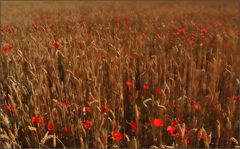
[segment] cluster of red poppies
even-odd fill
[[[166,131],[167,131],[169,135],[175,137],[179,137],[179,132],[177,126],[177,124],[180,124],[185,120],[181,119],[177,119],[173,121],[172,121],[171,125],[168,126]],[[164,126],[164,122],[159,118],[155,118],[150,121],[150,124],[155,127],[160,127]],[[32,116],[32,122],[35,124],[45,124],[45,118],[43,117]],[[112,131],[111,134],[113,140],[118,141],[122,140],[123,136],[124,135],[120,132],[118,132]],[[133,131],[137,131],[138,129],[139,124],[138,123],[134,121],[129,121],[131,122],[127,122],[131,127]],[[83,127],[89,130],[92,128],[92,123],[90,120],[86,120],[81,123],[83,123]],[[84,113],[87,114],[91,113],[91,111],[92,111],[90,107],[85,105],[81,108]],[[111,110],[107,104],[101,103],[101,108],[106,112],[110,112]],[[201,111],[201,106],[198,104],[192,101],[191,103],[195,110],[197,111]],[[10,104],[9,103],[6,107],[7,110],[11,112],[16,113],[16,111],[12,105]],[[52,123],[48,123],[47,126],[48,131],[54,131],[55,129],[54,125]],[[62,102],[62,106],[65,108],[69,107],[68,106],[67,99],[63,99]],[[67,133],[72,133],[72,127],[65,127],[64,130]],[[232,100],[237,101],[239,100],[239,97],[235,95],[233,95],[232,98]],[[126,85],[129,87],[133,85],[133,83],[127,80]],[[89,102],[98,102],[98,101],[90,97]],[[147,90],[149,89],[149,86],[148,85],[144,85],[143,88]],[[189,131],[190,130],[186,128],[184,133],[188,133]],[[159,89],[155,91],[161,93],[160,90],[161,89]]]
[[[149,83],[145,83],[143,86],[143,89],[146,90],[150,90],[151,89],[149,85],[147,84]],[[129,88],[130,87],[134,85],[133,84],[131,81],[127,81],[126,84]],[[161,89],[155,89],[155,92],[159,95],[161,95]]]

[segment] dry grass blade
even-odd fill
[[[28,129],[31,131],[36,131],[37,130],[36,127],[28,126]]]
[[[48,133],[49,135],[49,131],[47,131],[42,139],[41,138],[40,145],[44,145],[47,140],[53,137],[51,135],[49,138]]]

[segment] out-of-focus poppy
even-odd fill
[[[61,47],[59,43],[55,42],[54,44],[53,42],[53,47],[56,49],[60,49],[60,47]]]
[[[156,89],[156,93],[160,95],[161,94],[161,90],[160,89]]]
[[[152,120],[151,119],[151,124],[156,127],[160,127],[165,125],[164,124],[163,121],[159,118],[157,118]]]
[[[189,44],[192,45],[196,44],[195,43],[195,40],[191,40],[193,39],[189,40]]]
[[[90,130],[92,126],[92,125],[91,121],[87,120],[84,122],[83,123],[84,128],[86,128]]]
[[[3,48],[3,52],[7,54],[8,53],[12,51],[12,47],[10,46],[5,47]]]
[[[8,104],[7,106],[6,104],[6,109],[11,112],[15,113],[16,111],[13,107],[12,105]]]
[[[149,85],[145,85],[147,84],[143,85],[143,88],[146,90],[150,89]]]
[[[101,104],[102,108],[107,112],[110,112],[110,109],[107,104]]]
[[[132,87],[133,83],[129,81],[128,82],[127,80],[126,85],[130,87],[131,85]]]
[[[38,124],[42,123],[43,125],[45,123],[45,119],[44,118],[40,118],[36,116],[33,116],[32,118],[32,122]]]
[[[236,101],[238,100],[238,96],[234,95],[233,94],[232,98],[235,102]]]
[[[50,122],[47,127],[48,127],[48,131],[50,131],[54,130],[54,127]]]
[[[112,130],[111,135],[113,140],[116,141],[120,141],[124,138],[123,137],[122,133],[118,132],[117,133],[113,131]]]
[[[132,121],[128,124],[131,126],[132,130],[136,131],[138,127],[137,123],[133,121]]]
[[[84,106],[83,108],[83,112],[88,113],[92,112],[91,111],[91,108],[88,106]]]
[[[179,135],[179,134],[176,127],[174,126],[169,126],[167,127],[167,131],[171,136],[175,136],[174,137]]]
[[[65,127],[64,130],[66,133],[72,133],[72,128],[70,127]]]

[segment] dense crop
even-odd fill
[[[16,2],[3,2],[2,6],[0,64],[0,114],[1,124],[0,131],[1,147],[7,148],[20,147],[74,147],[89,148],[126,147],[136,148],[153,147],[169,148],[182,147],[238,147],[239,137],[239,96],[240,92],[239,71],[239,28],[238,4],[231,3],[219,4],[212,3],[196,4],[184,3],[174,4],[140,2],[142,3],[84,2],[35,2],[30,3]],[[33,3],[38,3],[34,7]]]

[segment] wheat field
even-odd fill
[[[240,132],[240,116],[239,99],[240,95],[239,42],[239,2],[148,2],[144,1],[140,2],[62,1],[28,2],[14,1],[10,2],[4,1],[1,5],[1,22],[0,81],[0,148],[7,148],[224,148],[239,148]]]

